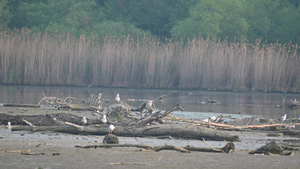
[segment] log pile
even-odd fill
[[[287,99],[286,106],[286,107],[294,110],[299,108],[300,106],[300,101],[296,99],[289,99],[288,101]]]
[[[177,109],[182,109],[180,105],[176,105],[171,108],[163,113],[157,112],[149,115],[145,117],[126,124],[120,125],[116,125],[116,129],[114,130],[114,134],[119,136],[132,137],[165,136],[167,135],[175,138],[188,139],[197,139],[202,140],[203,138],[208,140],[231,141],[239,141],[239,136],[233,136],[226,132],[220,131],[205,127],[201,126],[197,126],[190,124],[179,124],[173,123],[169,124],[165,124],[147,125],[152,122],[156,121],[166,116],[173,111]],[[104,135],[108,134],[108,124],[97,125],[91,125],[83,126],[79,124],[71,123],[69,118],[67,122],[62,120],[56,115],[46,115],[46,118],[51,119],[56,126],[38,126],[34,124],[29,126],[14,126],[12,129],[13,131],[18,130],[29,130],[33,132],[46,130],[63,132],[77,134]],[[34,122],[38,121],[32,119],[33,123]],[[72,117],[74,116],[67,115],[66,116]],[[22,124],[24,124],[24,120],[22,120]],[[64,117],[62,114],[60,117]],[[38,118],[42,118],[39,115]],[[25,120],[27,121],[32,122],[29,120]],[[77,122],[79,121],[79,116]]]

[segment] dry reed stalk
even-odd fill
[[[32,33],[27,29],[1,32],[0,37],[0,68],[1,72],[0,79],[1,84],[60,85],[87,85],[119,87],[133,87],[178,88],[209,89],[266,91],[284,91],[299,92],[300,88],[299,84],[300,58],[298,52],[300,46],[291,44],[284,45],[276,44],[264,44],[258,39],[255,44],[249,44],[245,39],[238,43],[230,43],[216,39],[192,39],[184,45],[180,42],[174,42],[170,40],[160,41],[153,38],[143,38],[135,39],[129,36],[121,38],[106,37],[101,40],[94,37],[88,39],[84,34],[78,37],[67,34]]]

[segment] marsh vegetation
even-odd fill
[[[0,68],[1,72],[0,79],[0,84],[43,85],[59,85],[125,87],[156,88],[201,89],[236,90],[241,91],[260,91],[269,92],[280,91],[299,92],[300,86],[300,68],[299,46],[291,44],[286,45],[276,44],[266,44],[258,40],[253,44],[243,40],[237,43],[231,43],[217,39],[194,39],[185,43],[167,39],[163,42],[152,37],[134,38],[128,35],[121,38],[106,37],[101,39],[91,37],[87,38],[84,34],[79,37],[66,34],[31,33],[27,28],[18,31],[6,32],[1,32],[0,41]]]

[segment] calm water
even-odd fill
[[[173,112],[178,116],[188,118],[203,118],[209,115],[228,114],[238,115],[248,114],[244,116],[255,116],[278,119],[282,114],[287,113],[289,118],[300,116],[300,110],[291,110],[282,107],[284,98],[289,99],[300,99],[300,95],[298,94],[259,93],[244,93],[226,92],[210,91],[166,90],[144,89],[131,89],[109,88],[97,88],[75,87],[24,86],[2,86],[0,88],[0,103],[11,103],[32,104],[36,104],[44,97],[43,93],[47,96],[63,98],[68,97],[74,97],[80,100],[88,98],[91,93],[96,94],[101,93],[104,100],[113,102],[115,96],[118,92],[122,100],[126,101],[129,105],[136,106],[140,105],[144,99],[153,99],[163,95],[168,95],[163,98],[163,102],[155,101],[155,106],[161,110],[165,110],[171,107],[177,103],[181,104],[185,111],[183,112]],[[219,101],[221,103],[215,105],[204,103],[205,97],[211,99]]]

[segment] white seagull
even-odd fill
[[[83,125],[87,124],[87,120],[86,117],[83,117],[81,121],[81,122]]]
[[[209,119],[207,118],[202,121],[206,122],[209,122]]]
[[[213,122],[215,122],[216,118],[215,116],[211,116],[209,119]]]
[[[7,126],[6,124],[6,129],[11,129],[11,122],[8,122]]]
[[[105,124],[107,122],[106,115],[103,115],[102,120],[101,121]]]
[[[116,103],[117,102],[120,102],[120,97],[118,93],[115,98]]]
[[[115,126],[111,124],[111,126],[110,124],[108,131],[109,129],[109,134],[112,134],[112,132],[115,128]]]
[[[284,114],[281,118],[280,120],[282,121],[280,122],[284,122],[286,120],[287,116],[287,114]]]

